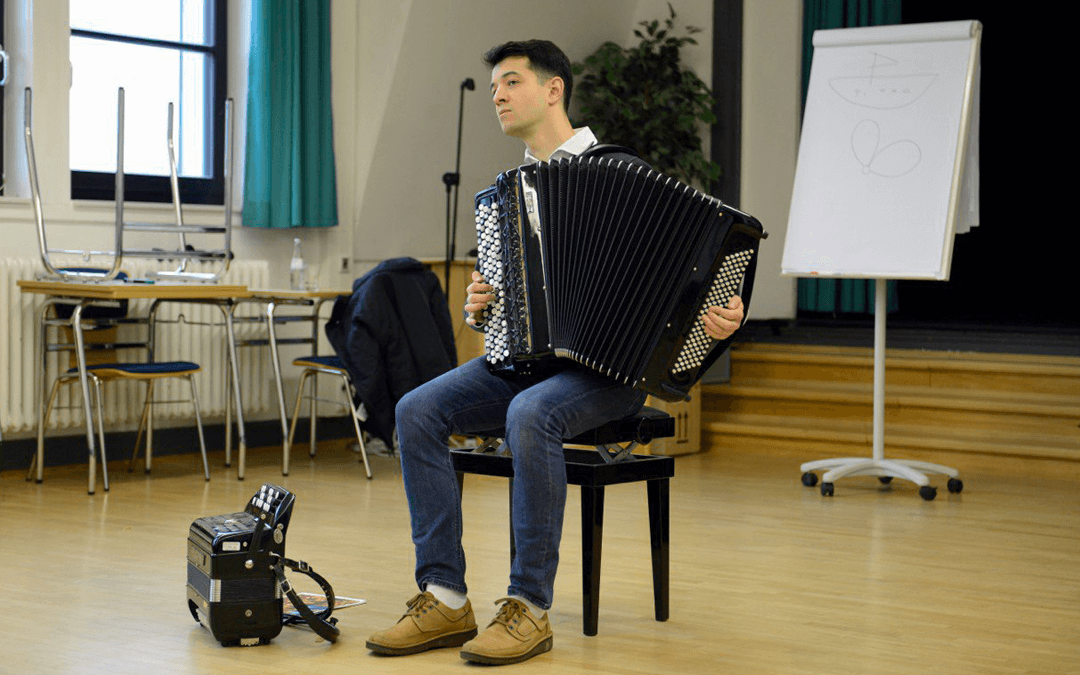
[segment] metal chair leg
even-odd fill
[[[205,479],[209,482],[210,476],[208,466],[208,461],[206,448],[201,417],[200,406],[196,386],[193,375],[189,374],[186,379],[189,381],[197,426],[197,430],[201,453]]]
[[[367,478],[371,480],[372,476],[362,432],[359,426],[359,422],[353,404],[352,390],[350,382],[346,374],[341,375],[344,385],[343,390],[349,412],[356,434],[360,450],[361,459],[364,465]]]
[[[154,414],[153,405],[153,395],[155,384],[155,380],[151,379],[148,383],[147,399],[149,406],[147,409],[146,422],[146,442],[144,454],[144,460],[145,466],[144,471],[147,475],[152,471],[153,435],[153,418]]]
[[[143,433],[147,423],[149,408],[151,404],[151,400],[150,395],[153,391],[149,387],[149,381],[147,395],[145,399],[135,442],[129,465],[128,471],[133,472],[136,461],[137,461],[138,453],[143,437]]]
[[[28,471],[26,481],[32,480],[36,471],[36,482],[41,483],[43,479],[44,449],[44,429],[47,427],[56,398],[62,378],[57,378],[54,382],[47,401],[40,424],[37,452],[32,458]]]
[[[91,378],[94,383],[96,402],[96,411],[99,441],[99,449],[103,478],[103,488],[105,492],[109,491],[109,484],[103,420],[104,411],[102,389],[102,381],[91,374]]]
[[[60,385],[73,379],[61,376],[54,380],[41,420],[41,432],[39,432],[39,439],[37,452],[32,456],[28,470],[26,480],[31,480],[37,474],[37,482],[42,482],[44,457],[44,435],[43,431],[47,426],[58,395]],[[102,464],[104,491],[109,491],[109,485],[103,421],[103,396],[101,391],[102,381],[91,374],[94,386],[96,415],[100,460]]]
[[[283,458],[282,471],[283,475],[288,475],[290,460],[290,453],[294,438],[299,411],[303,396],[304,387],[312,372],[305,369],[302,373],[298,383],[297,394],[295,401],[288,435],[283,450]]]
[[[316,453],[317,439],[317,403],[316,399],[318,392],[318,372],[313,372],[311,383],[311,388],[312,394],[310,397],[309,419],[310,423],[309,452],[309,457],[315,457]]]

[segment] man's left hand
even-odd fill
[[[717,340],[723,340],[728,338],[741,326],[744,316],[744,309],[742,301],[738,295],[733,295],[725,308],[716,306],[710,307],[702,317],[702,321],[706,332],[709,336]]]

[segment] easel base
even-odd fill
[[[948,476],[949,480],[947,485],[949,492],[957,493],[963,490],[963,484],[956,469],[933,463],[914,460],[895,460],[864,458],[837,458],[808,462],[801,465],[803,484],[809,487],[816,485],[818,478],[814,471],[824,471],[821,480],[821,492],[823,496],[833,496],[835,480],[850,476],[877,476],[882,483],[888,483],[894,478],[900,478],[911,481],[920,487],[919,494],[925,500],[930,501],[936,497],[936,488],[930,486],[927,474],[939,474]]]

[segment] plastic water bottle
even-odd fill
[[[290,289],[296,291],[301,291],[305,290],[307,267],[302,255],[302,240],[298,237],[294,239],[294,246],[292,258],[290,264]]]

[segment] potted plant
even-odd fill
[[[693,72],[681,64],[680,51],[684,46],[698,44],[692,35],[701,32],[700,28],[688,25],[682,35],[675,28],[676,13],[669,2],[669,17],[662,22],[656,20],[640,22],[641,30],[635,29],[634,34],[640,41],[637,45],[625,48],[613,42],[606,42],[582,62],[573,65],[576,83],[573,98],[580,105],[577,121],[590,127],[602,142],[623,145],[632,149],[656,170],[699,188],[709,189],[720,176],[720,166],[704,157],[700,132],[701,124],[712,124],[717,121],[713,109],[715,100],[709,87]]]

